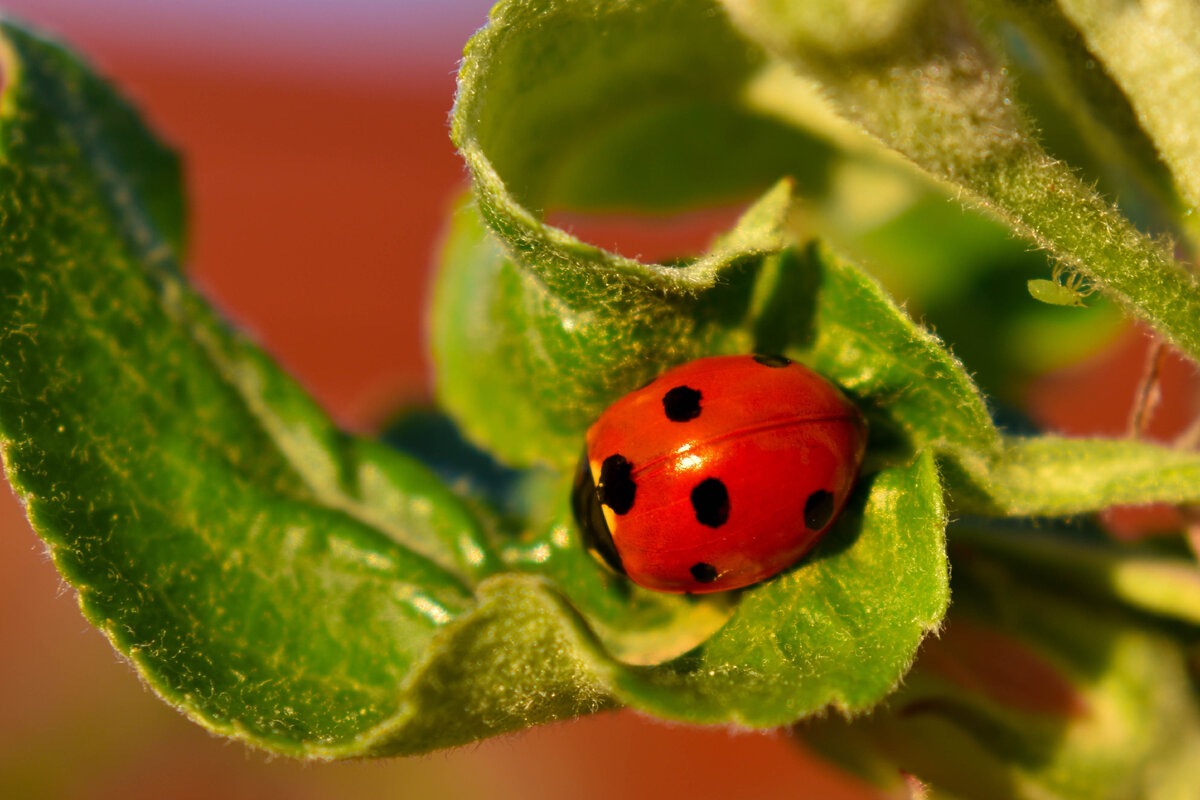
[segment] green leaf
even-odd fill
[[[859,264],[866,265],[894,297],[902,298],[966,365],[986,396],[1015,405],[1022,399],[1021,388],[1037,375],[1072,364],[1100,350],[1123,329],[1120,309],[1097,294],[1085,312],[1066,314],[1030,302],[1024,283],[1033,276],[1050,275],[1056,265],[1048,255],[1015,238],[1006,223],[982,209],[962,205],[957,199],[962,193],[936,182],[838,114],[812,84],[798,79],[788,65],[779,62],[765,69],[747,90],[756,107],[819,134],[838,146],[825,195],[805,197],[804,211],[811,219],[809,228]],[[1141,218],[1179,205],[1159,196],[1170,179],[1161,169],[1152,188],[1145,187],[1150,178],[1130,182],[1116,181],[1123,204],[1141,211]],[[1125,162],[1109,153],[1097,153],[1093,159],[1124,179],[1127,175],[1117,167]],[[1077,144],[1081,135],[1073,128],[1062,133],[1062,140]],[[1153,230],[1171,231],[1170,224],[1155,214]],[[1151,145],[1140,139],[1149,160],[1157,162]],[[1033,74],[1056,88],[1057,78]],[[1102,106],[1110,111],[1115,104],[1105,95]],[[1025,75],[1018,88],[1027,89],[1032,82]],[[1119,101],[1120,90],[1103,82]],[[1098,70],[1078,69],[1089,77]],[[1040,120],[1044,129],[1056,120]],[[1127,130],[1122,142],[1135,137]],[[1137,129],[1131,111],[1128,123]]]
[[[467,584],[497,564],[473,516],[424,468],[375,444],[339,434],[299,388],[245,340],[230,335],[177,273],[179,209],[172,160],[137,123],[128,107],[65,51],[6,23],[3,27],[6,82],[0,116],[0,228],[6,245],[0,257],[0,435],[7,474],[63,576],[78,590],[82,611],[136,667],[154,691],[210,729],[283,753],[327,757],[360,754],[366,733],[401,711],[420,688],[410,673],[449,621],[472,605]],[[160,184],[152,175],[166,164]]]
[[[961,190],[966,198],[987,207],[1019,233],[1092,280],[1098,289],[1113,297],[1191,357],[1200,359],[1200,291],[1195,278],[1173,259],[1169,246],[1145,236],[1065,165],[1049,157],[1035,141],[1026,120],[1015,101],[1004,66],[976,32],[967,11],[953,0],[929,0],[902,4],[904,13],[894,12],[895,24],[872,28],[874,35],[863,40],[853,20],[865,18],[881,4],[859,0],[856,9],[827,19],[840,25],[814,25],[812,16],[771,0],[727,0],[726,5],[741,28],[821,85],[842,113],[935,177]]]
[[[944,551],[945,517],[934,459],[927,453],[907,465],[891,467],[864,478],[849,507],[815,551],[782,576],[742,592],[731,610],[729,596],[690,598],[651,593],[596,570],[578,540],[578,533],[561,514],[551,520],[545,537],[523,543],[524,566],[555,580],[503,576],[480,584],[480,593],[498,592],[495,602],[485,599],[477,615],[495,614],[500,633],[480,632],[486,641],[505,641],[501,652],[485,649],[465,635],[438,642],[438,664],[458,665],[454,680],[428,680],[421,683],[480,694],[466,705],[492,709],[486,716],[505,724],[483,729],[491,733],[554,718],[578,707],[602,707],[613,698],[632,708],[675,720],[768,728],[833,709],[850,714],[868,709],[897,687],[925,634],[937,628],[948,601],[948,569]],[[459,632],[475,624],[468,615],[449,627]],[[430,702],[433,719],[456,725]],[[496,668],[513,678],[497,689]],[[686,649],[689,640],[700,644],[659,664],[670,653]],[[474,649],[474,656],[461,656],[460,648]],[[497,703],[518,709],[497,712]]]
[[[140,259],[178,269],[186,254],[186,203],[182,188],[182,166],[178,155],[144,127],[136,109],[101,83],[90,81],[68,86],[51,76],[22,68],[23,52],[9,42],[0,53],[7,81],[19,76],[39,100],[55,107],[76,131],[74,144],[94,167],[89,175],[80,177],[118,223],[115,232]],[[0,112],[7,117],[20,112],[16,95],[6,91]],[[0,156],[11,158],[8,146],[1,144]]]
[[[460,215],[454,224],[435,301],[433,345],[439,369],[439,398],[471,436],[509,462],[565,465],[573,459],[582,430],[606,404],[671,365],[714,351],[746,351],[750,341],[727,342],[724,332],[743,315],[757,262],[783,246],[789,189],[777,184],[705,257],[680,263],[647,265],[591,246],[541,220],[547,209],[667,211],[706,203],[744,201],[788,175],[807,191],[823,188],[832,149],[810,134],[751,107],[744,91],[764,62],[763,54],[730,29],[714,4],[677,1],[655,4],[557,2],[502,2],[466,49],[453,120],[453,137],[471,171],[479,211],[497,239],[491,242],[468,229],[474,223]],[[512,407],[511,419],[496,420],[498,409]]]
[[[981,467],[976,461],[966,470],[952,464],[945,464],[945,475],[954,508],[960,512],[996,516],[1063,516],[1101,510],[1110,506],[1161,503],[1182,504],[1200,502],[1200,454],[1139,441],[1100,439],[1078,439],[1045,436],[1033,438],[1009,437],[991,462]]]
[[[515,568],[550,577],[559,590],[586,621],[611,657],[623,665],[655,665],[682,655],[705,641],[727,622],[738,602],[739,595],[723,593],[704,596],[684,596],[646,590],[598,565],[596,559],[587,551],[569,503],[572,479],[568,478],[546,486],[541,506],[553,511],[548,515],[534,519],[531,524],[537,535],[512,543],[502,551],[506,561]]]
[[[849,715],[867,710],[898,686],[925,634],[937,628],[948,603],[948,570],[944,555],[945,514],[938,475],[928,451],[908,465],[891,467],[864,479],[847,510],[814,551],[794,570],[744,593],[730,621],[718,633],[691,652],[661,666],[627,670],[614,676],[617,694],[626,704],[666,717],[701,722],[730,722],[757,727],[776,726],[832,708]]]
[[[498,462],[491,454],[472,445],[452,419],[442,411],[429,406],[412,406],[401,409],[385,426],[381,438],[388,446],[411,456],[430,468],[449,487],[461,496],[500,515],[514,517],[517,528],[525,527],[532,512],[538,485],[551,481],[557,482],[559,475],[551,470],[524,470],[512,468]]]
[[[548,583],[533,576],[503,575],[483,581],[477,588],[477,605],[440,632],[410,675],[404,689],[404,702],[395,714],[367,734],[359,744],[362,754],[382,756],[427,752],[550,721],[591,713],[616,706],[604,679],[611,666],[576,613]]]
[[[515,253],[541,265],[570,256],[574,237],[540,222],[538,216],[549,207],[661,210],[754,196],[787,174],[806,187],[823,185],[830,148],[811,135],[749,107],[743,91],[765,62],[764,55],[730,28],[714,2],[679,0],[634,4],[617,1],[546,0],[542,2],[498,2],[487,25],[466,46],[452,125],[453,137],[469,166],[484,217],[508,240]],[[629,263],[609,255],[609,262],[617,271]]]
[[[897,687],[924,635],[937,627],[948,602],[948,569],[944,551],[945,514],[934,459],[928,454],[863,478],[849,506],[815,551],[782,576],[739,593],[695,598],[649,592],[598,569],[586,553],[564,502],[541,523],[543,533],[513,543],[503,551],[509,564],[544,577],[499,576],[479,585],[480,593],[501,592],[509,599],[483,602],[481,615],[495,614],[502,633],[480,632],[486,641],[504,640],[503,652],[488,651],[462,633],[434,643],[437,663],[458,665],[454,680],[429,680],[431,686],[456,687],[478,698],[467,703],[493,709],[484,716],[504,723],[476,729],[488,734],[551,719],[590,704],[599,708],[614,700],[630,707],[678,721],[772,727],[834,708],[846,714],[864,711]],[[419,726],[458,725],[430,702],[434,722],[405,722]],[[461,631],[476,625],[467,615],[449,627]],[[514,679],[496,683],[496,668]],[[517,711],[495,711],[504,704],[516,704]],[[565,499],[565,484],[551,493]],[[513,609],[514,620],[500,613]]]
[[[791,337],[797,354],[856,397],[868,402],[874,428],[888,427],[916,448],[931,447],[970,461],[989,457],[999,439],[981,396],[963,367],[935,336],[912,321],[865,272],[824,248],[814,247],[809,250],[808,267],[817,270],[816,289],[806,300],[804,284],[796,278],[782,277],[771,298],[791,326],[799,326],[805,318],[804,303],[816,305],[811,328]],[[760,314],[760,329],[773,319],[771,309]],[[872,430],[877,442],[883,431]]]
[[[1033,377],[1077,362],[1103,349],[1124,327],[1120,310],[1097,295],[1089,299],[1089,308],[1068,314],[1030,302],[1025,283],[1031,276],[1052,274],[1045,254],[1030,249],[993,216],[965,207],[940,191],[924,189],[894,215],[846,230],[837,225],[824,227],[840,251],[867,267],[894,296],[905,298],[907,307],[919,309],[922,323],[934,331],[970,370],[973,380],[988,398],[1016,406],[1023,398],[1023,389]],[[877,169],[847,166],[838,172],[838,193],[847,195],[846,201],[900,194],[899,176]]]
[[[732,613],[733,595],[721,594],[688,597],[645,590],[599,566],[597,560],[585,550],[571,507],[573,473],[562,475],[542,469],[520,470],[504,467],[465,441],[449,419],[430,411],[409,411],[386,433],[386,440],[430,463],[453,486],[491,509],[498,517],[497,525],[505,531],[500,556],[513,569],[548,577],[592,629],[610,654],[622,663],[647,665],[666,661],[696,646],[722,626]]]
[[[1059,0],[1058,5],[1083,35],[1089,51],[1095,55],[1125,92],[1142,125],[1154,141],[1192,209],[1200,209],[1200,135],[1193,121],[1200,119],[1200,95],[1195,88],[1200,82],[1200,8],[1188,0],[1173,0],[1148,6],[1116,0]]]
[[[88,615],[162,695],[210,728],[283,753],[329,757],[415,753],[619,705],[682,721],[771,727],[830,712],[860,716],[892,695],[892,708],[846,730],[870,730],[881,752],[925,770],[947,726],[964,740],[952,751],[1006,787],[1057,787],[1071,768],[1113,761],[1097,773],[1117,787],[1155,761],[1175,778],[1183,744],[1164,739],[1171,723],[1194,742],[1180,643],[1200,615],[1195,576],[1173,561],[964,537],[963,599],[946,642],[975,626],[1030,640],[1043,674],[1112,715],[1080,722],[1061,709],[1014,708],[968,684],[940,706],[948,677],[928,663],[905,679],[925,634],[938,629],[949,603],[943,474],[958,510],[997,515],[1078,513],[1118,502],[1195,502],[1200,466],[1195,457],[1140,443],[1001,439],[965,366],[854,263],[807,239],[807,211],[792,194],[823,195],[836,151],[751,97],[775,64],[707,2],[504,2],[467,50],[453,131],[473,174],[478,202],[455,213],[438,281],[432,325],[441,399],[467,434],[502,460],[493,461],[427,416],[410,415],[391,440],[418,458],[339,432],[306,394],[248,341],[229,333],[179,275],[182,227],[175,163],[109,90],[59,49],[5,27],[8,81],[0,108],[0,305],[0,434],[7,471]],[[871,420],[870,456],[847,510],[813,553],[774,579],[734,594],[700,598],[649,593],[599,569],[586,553],[569,510],[568,475],[587,425],[609,401],[674,363],[713,352],[787,351],[842,385]],[[835,96],[874,97],[865,75],[902,42],[937,62],[948,25],[977,57],[965,18],[931,16],[927,2],[779,5],[774,10],[823,68],[852,63]],[[542,221],[546,208],[664,210],[743,199],[775,182],[704,257],[648,265],[589,246]],[[961,118],[933,120],[907,96],[915,127],[955,136],[948,172],[1023,205],[1030,196],[1005,183],[1036,155],[1011,111],[995,109],[1001,159],[955,129]],[[1100,599],[1149,613],[1083,633],[1079,610],[1046,597],[1047,620],[1030,611],[1043,597],[1017,593],[1013,626],[994,576],[1023,558]],[[963,73],[922,88],[1006,88],[988,63],[963,61]],[[1093,227],[1117,218],[1075,183],[1065,194]],[[1160,720],[1131,726],[1129,711],[1143,695]],[[1148,658],[1162,694],[1147,689],[1137,671]],[[1124,259],[1147,241],[1118,231]],[[1121,739],[1131,731],[1152,741],[1166,757]],[[1035,202],[1056,236],[1071,226]],[[1135,300],[1159,312],[1161,283]]]
[[[1200,712],[1188,664],[1188,647],[1195,643],[1195,630],[1181,638],[1166,629],[1158,629],[1114,607],[1054,590],[1041,574],[1028,575],[1027,564],[996,562],[970,546],[970,552],[955,550],[955,603],[942,636],[928,641],[903,688],[871,716],[848,723],[833,719],[799,725],[796,732],[819,748],[830,741],[856,760],[842,763],[870,777],[880,758],[930,783],[935,795],[975,800],[1001,800],[1005,798],[1059,798],[1066,800],[1163,799],[1189,796],[1197,784],[1196,747],[1200,745]]]
[[[710,255],[684,267],[645,265],[630,261],[616,268],[605,253],[580,243],[564,245],[558,256],[571,252],[573,261],[529,262],[508,258],[500,242],[482,225],[474,207],[464,206],[453,217],[438,276],[431,317],[438,399],[453,414],[469,436],[509,462],[520,464],[542,462],[565,468],[577,460],[584,430],[609,403],[672,365],[715,351],[747,351],[749,339],[731,340],[729,329],[744,318],[756,272],[764,256],[784,246],[783,224],[791,201],[790,184],[783,182],[767,193],[715,247]],[[696,282],[686,289],[676,285],[676,279]]]
[[[527,502],[502,509],[537,534],[513,539],[504,525],[484,532],[472,511],[427,469],[395,451],[338,432],[307,395],[250,343],[228,332],[167,261],[151,258],[120,232],[128,221],[104,193],[114,186],[94,180],[104,143],[76,124],[93,113],[89,106],[67,113],[47,100],[115,104],[110,91],[63,51],[10,26],[3,29],[12,62],[0,127],[3,224],[10,246],[0,264],[7,327],[0,339],[0,425],[7,471],[65,577],[78,589],[83,610],[162,696],[211,729],[278,752],[319,758],[418,752],[623,703],[682,719],[773,725],[827,708],[865,709],[895,687],[925,631],[935,628],[947,602],[941,490],[930,454],[865,476],[851,506],[822,546],[783,578],[743,592],[736,611],[727,597],[699,601],[636,590],[590,564],[568,515],[565,479],[521,481]],[[745,223],[714,247],[719,261],[778,230],[791,196],[784,184],[748,212]],[[503,565],[540,575],[491,575]],[[856,655],[829,661],[831,646]],[[894,592],[895,575],[907,575],[905,592]],[[741,286],[744,314],[753,285]]]
[[[479,605],[446,627],[411,674],[410,704],[373,731],[365,750],[378,755],[421,751],[611,706],[614,702],[678,721],[772,727],[834,708],[846,714],[865,711],[898,686],[926,632],[936,629],[948,603],[948,569],[944,554],[945,515],[934,460],[927,453],[908,465],[892,467],[864,479],[846,512],[814,552],[782,577],[742,592],[731,608],[731,596],[693,598],[649,592],[598,570],[586,554],[564,508],[550,517],[545,535],[506,548],[507,561],[544,577],[507,575],[487,579],[477,587]]]
[[[1037,120],[1040,144],[1057,159],[1069,163],[1097,181],[1096,188],[1114,201],[1138,228],[1154,233],[1196,236],[1195,223],[1180,215],[1184,205],[1169,173],[1140,123],[1124,92],[1105,69],[1099,68],[1082,35],[1054,2],[1007,0],[996,5],[996,18],[980,19],[982,25],[992,24],[996,38],[1005,44],[1011,59],[1009,68],[1019,99]]]

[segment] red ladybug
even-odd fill
[[[586,448],[573,493],[574,508],[590,552],[644,588],[677,593],[706,593],[743,587],[768,578],[795,562],[815,544],[841,511],[857,475],[865,449],[867,425],[854,405],[832,384],[806,368],[779,355],[705,357],[671,370],[610,406],[586,433]]]

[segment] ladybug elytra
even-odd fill
[[[788,567],[811,549],[840,513],[858,473],[866,443],[866,424],[856,407],[831,383],[803,366],[779,355],[706,357],[672,369],[611,405],[587,431],[585,450],[573,493],[574,508],[589,550],[610,567],[646,588],[672,593],[704,593],[729,590],[759,582]]]

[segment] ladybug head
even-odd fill
[[[603,510],[595,479],[588,456],[585,449],[576,475],[572,496],[573,511],[583,531],[585,545],[590,553],[612,570],[621,575],[625,574],[621,559],[616,549],[608,522]]]

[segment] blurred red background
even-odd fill
[[[421,317],[431,261],[445,209],[464,184],[464,171],[449,142],[446,122],[461,45],[486,16],[487,0],[237,2],[233,0],[8,0],[3,8],[65,39],[119,84],[186,159],[191,209],[192,275],[219,308],[258,339],[312,390],[341,423],[363,430],[402,400],[428,395]],[[555,725],[432,756],[367,763],[308,765],[263,756],[209,735],[155,698],[82,617],[9,492],[0,496],[0,756],[0,798],[257,798],[432,797],[456,798],[663,797],[847,798],[871,796],[781,738],[666,725],[623,712]]]

